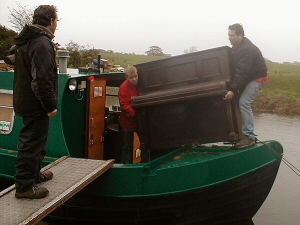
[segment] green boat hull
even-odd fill
[[[263,203],[271,189],[280,165],[282,146],[277,142],[271,141],[264,143],[258,143],[254,147],[242,150],[233,150],[229,147],[216,147],[212,148],[200,147],[191,149],[185,148],[179,149],[148,164],[130,165],[116,165],[106,173],[52,213],[48,218],[53,220],[103,224],[152,224],[156,223],[167,224],[229,224],[242,221],[250,221]]]

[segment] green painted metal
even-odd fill
[[[66,145],[63,131],[62,126],[62,118],[61,116],[62,112],[58,109],[58,115],[50,119],[50,127],[48,139],[47,146],[46,145],[47,156],[52,157],[58,158],[65,155],[69,155],[69,153]],[[1,142],[0,148],[6,149],[13,150],[17,151],[17,148],[19,132],[23,125],[21,117],[15,115],[14,120],[13,131],[9,134],[0,134],[0,144]],[[7,90],[13,90],[13,72],[0,72],[0,89]],[[63,76],[63,75],[59,77],[60,84],[59,82],[59,100],[63,98],[63,91],[60,91],[65,89],[68,80],[68,76]],[[59,109],[61,108],[62,101],[59,101]]]
[[[65,140],[66,140],[67,148],[69,152],[72,157],[78,157],[85,158],[85,150],[86,146],[85,146],[86,114],[86,106],[85,108],[86,103],[86,99],[78,100],[73,96],[77,93],[70,91],[68,87],[61,87],[63,94],[62,103],[60,109],[61,113],[62,123],[61,123]],[[67,83],[70,78],[64,75],[60,75],[60,79],[67,79],[62,83]],[[85,96],[87,92],[84,90],[82,94]]]
[[[172,194],[200,189],[216,185],[216,184],[236,179],[249,175],[254,172],[268,166],[273,163],[280,163],[281,157],[283,150],[281,144],[275,141],[270,141],[265,143],[259,143],[250,148],[239,150],[233,150],[230,146],[209,148],[207,147],[199,147],[191,149],[182,148],[161,157],[147,164],[125,165],[116,165],[110,170],[99,178],[87,188],[84,191],[88,192],[94,190],[98,195],[116,197],[143,197],[167,195]]]
[[[86,139],[85,141],[86,121],[86,99],[79,100],[74,96],[74,92],[69,90],[68,85],[69,80],[73,78],[87,81],[88,77],[92,75],[96,76],[98,74],[59,74],[59,99],[58,112],[56,116],[50,119],[50,126],[46,150],[47,160],[44,161],[44,166],[50,163],[54,160],[63,156],[80,157],[85,159],[85,147]],[[16,158],[19,132],[23,126],[22,118],[14,114],[14,123],[12,131],[8,134],[0,134],[0,148],[1,150],[0,155],[1,165],[0,176],[5,177],[12,178],[14,174],[15,169],[14,167]],[[0,89],[11,91],[13,90],[13,78],[14,80],[13,72],[4,72],[0,71]],[[86,90],[84,90],[82,94],[86,95]]]
[[[9,134],[0,134],[0,148],[12,150],[17,150],[17,147],[19,132],[22,126],[22,121],[20,117],[16,116],[15,115],[13,129]],[[0,89],[5,90],[9,90],[9,91],[13,90],[13,85],[14,73],[12,72],[6,72],[0,71]]]
[[[1,159],[0,168],[0,177],[11,179],[13,179],[13,177],[15,173],[15,166],[17,151],[12,150],[2,149],[0,147],[0,161]]]
[[[13,178],[14,180],[15,170],[15,164],[17,155],[17,151],[13,150],[9,150],[0,148],[0,178],[4,178],[12,180]],[[43,162],[42,163],[42,167],[43,167],[57,160],[57,158],[45,157]]]
[[[0,89],[12,90],[13,88],[13,81],[12,83],[14,75],[14,73],[13,72],[1,71],[0,72]]]

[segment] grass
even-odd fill
[[[261,111],[272,112],[279,114],[300,115],[300,65],[286,64],[271,63],[267,63],[268,70],[269,80],[265,87],[261,92],[258,97],[253,104],[253,109],[257,111]],[[120,65],[125,68],[129,65],[133,65],[146,62],[167,58],[166,56],[152,56],[131,54],[111,53],[101,52],[101,58],[106,59],[112,61],[114,65]],[[97,57],[98,52],[90,52],[87,56],[83,57],[83,64],[90,62]]]
[[[273,112],[279,114],[300,115],[300,65],[283,64],[267,63],[268,69],[269,80],[265,87],[261,92],[258,97],[255,101],[253,105],[253,109],[261,111]]]
[[[267,63],[269,80],[268,82],[257,98],[253,104],[253,110],[258,111],[271,112],[279,114],[292,115],[300,115],[300,65],[286,64],[271,63]],[[102,58],[107,59],[113,61],[113,64],[117,64],[122,66],[125,68],[130,65],[162,59],[167,57],[161,56],[150,56],[142,55],[126,54],[106,53],[102,53],[101,56]]]
[[[104,59],[112,61],[113,65],[119,65],[125,68],[130,65],[133,65],[146,62],[167,58],[167,56],[155,56],[141,55],[137,55],[133,53],[127,53],[121,54],[123,53],[118,53],[100,52],[96,50],[91,50],[87,52],[81,52],[80,55],[80,63],[79,67],[83,67],[88,63],[92,62],[93,60],[98,58],[98,54],[102,55],[101,56],[101,59]],[[68,65],[70,68],[74,67],[71,63],[71,56],[69,59]]]
[[[112,61],[114,65],[120,65],[125,68],[130,65],[133,65],[141,63],[153,61],[166,58],[168,57],[164,56],[151,56],[143,55],[127,54],[109,53],[101,53],[101,58]]]

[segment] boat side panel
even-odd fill
[[[12,72],[6,72],[0,71],[0,89],[11,90],[13,90],[13,85],[14,73]]]
[[[185,192],[164,196],[166,195],[147,197],[129,197],[119,198],[99,196],[92,196],[85,192],[79,193],[52,213],[48,218],[64,219],[69,222],[73,219],[81,224],[89,222],[101,224],[194,224],[208,225],[225,224],[231,224],[238,221],[245,220],[251,220],[266,198],[272,186],[276,176],[279,165],[279,161],[276,161],[248,174],[223,183],[219,183],[209,187],[196,189],[192,191]]]
[[[86,191],[95,191],[98,195],[119,197],[150,196],[166,195],[178,193],[185,191],[191,191],[198,188],[202,188],[211,186],[237,178],[251,173],[269,164],[280,160],[279,156],[265,144],[258,144],[254,147],[242,150],[229,150],[220,148],[218,155],[213,148],[214,153],[210,154],[208,148],[206,153],[203,149],[196,149],[193,151],[184,153],[176,156],[171,160],[168,157],[164,163],[161,162],[161,166],[149,170],[148,168],[151,163],[155,163],[155,160],[149,164],[129,165],[114,167],[102,176],[97,179]],[[282,146],[277,142],[271,142],[270,146],[275,150],[282,153]]]
[[[17,151],[12,150],[2,149],[0,147],[0,182],[1,184],[3,178],[6,179],[12,180],[14,179],[15,171],[15,162],[16,164]],[[42,163],[42,167],[43,167],[55,161],[57,159],[55,158],[45,157],[45,158]]]
[[[62,100],[64,95],[63,94],[66,87],[67,86],[68,76],[67,74],[59,74],[59,80],[58,101],[58,110],[57,114],[53,117],[50,118],[50,124],[49,128],[48,139],[46,147],[46,156],[55,158],[59,158],[66,155],[70,155],[69,154],[65,140],[65,138],[62,125]]]
[[[13,120],[14,122],[12,131],[8,134],[0,134],[0,148],[4,149],[13,150],[17,150],[17,147],[19,132],[22,126],[23,126],[21,117],[14,115],[14,119]],[[1,72],[0,70],[0,89],[10,91],[14,90],[13,89],[14,72]]]
[[[62,127],[68,150],[71,157],[76,157],[85,158],[85,150],[86,118],[86,88],[82,92],[74,91],[70,91],[68,87],[66,87],[61,91],[63,92],[61,109],[62,113]],[[80,77],[82,78],[77,78],[78,82],[86,79],[86,77]]]

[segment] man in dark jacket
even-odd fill
[[[16,189],[15,197],[36,199],[45,197],[50,192],[44,187],[39,187],[35,184],[52,179],[53,175],[51,171],[40,172],[42,160],[45,156],[45,149],[48,135],[49,123],[49,117],[55,116],[57,112],[58,78],[56,60],[56,53],[54,45],[52,42],[58,21],[57,10],[55,6],[45,5],[41,5],[34,11],[33,22],[32,26],[26,25],[19,35],[15,39],[16,48],[15,57],[14,84],[14,98],[13,103],[15,113],[22,117],[24,125],[20,132],[19,137],[18,154],[16,164],[16,173],[15,177]]]
[[[239,102],[239,106],[241,113],[243,138],[235,144],[235,148],[244,148],[252,146],[255,144],[254,123],[252,108],[252,104],[259,92],[264,86],[267,81],[267,67],[261,52],[248,38],[244,37],[244,31],[241,24],[234,24],[229,26],[228,36],[232,46],[233,53],[234,75],[228,92],[223,99],[230,101],[235,94],[240,94]]]

